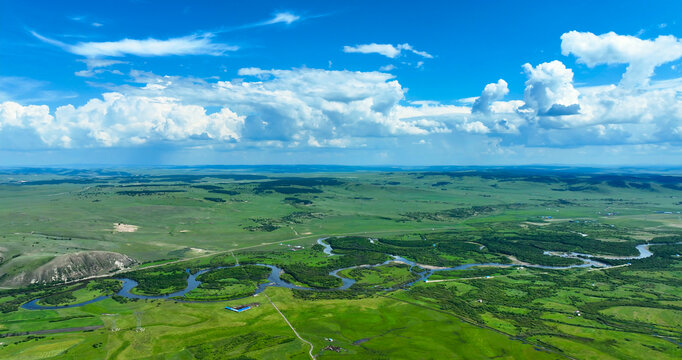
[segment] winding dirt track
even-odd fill
[[[310,346],[309,354],[310,358],[314,360],[316,358],[313,354],[313,349],[314,347],[312,343],[304,339],[300,336],[296,330],[281,311],[278,308],[267,294],[264,294],[265,296],[278,313],[279,313],[298,338],[302,341]]]

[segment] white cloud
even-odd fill
[[[578,102],[579,93],[573,86],[573,73],[571,69],[567,69],[564,64],[557,60],[547,63],[542,63],[535,67],[527,63],[522,66],[528,78],[525,84],[524,99],[527,108],[533,110],[535,114],[542,116],[572,115],[578,113],[580,109]]]
[[[94,58],[87,59],[78,60],[86,64],[87,68],[86,70],[82,70],[75,72],[75,76],[86,77],[92,77],[96,75],[101,73],[108,72],[120,75],[123,74],[118,70],[108,70],[103,68],[119,64],[126,64],[127,62],[117,60]]]
[[[104,67],[106,67],[118,64],[122,64],[126,63],[126,62],[118,60],[106,59],[81,59],[83,60],[78,60],[86,64],[89,69],[99,68]]]
[[[508,85],[507,82],[500,78],[497,83],[491,83],[486,85],[480,97],[475,100],[472,107],[472,112],[476,112],[489,113],[492,103],[495,101],[501,100],[503,97],[509,93]]]
[[[466,122],[458,125],[459,129],[469,133],[484,134],[488,133],[491,131],[482,122],[478,121],[475,121],[471,122]]]
[[[51,116],[45,107],[40,108],[57,124],[46,131],[56,137],[67,136],[71,147],[89,147],[134,146],[164,142],[172,142],[181,146],[198,141],[217,144],[238,140],[250,144],[288,144],[295,147],[314,143],[324,147],[361,146],[363,142],[357,139],[372,137],[392,137],[449,132],[448,124],[428,117],[439,111],[453,111],[439,106],[429,106],[410,112],[398,104],[404,99],[404,90],[391,74],[376,72],[333,71],[316,69],[270,70],[245,67],[238,72],[243,76],[257,76],[256,81],[214,82],[188,78],[160,76],[147,73],[133,72],[134,80],[143,82],[140,87],[124,86],[117,92],[103,94],[102,99],[92,99],[82,106],[60,106]],[[205,108],[219,107],[223,110],[207,115]],[[54,141],[44,141],[47,146],[66,146]]]
[[[572,31],[561,35],[562,45],[562,54],[566,56],[572,54],[576,56],[578,61],[592,67],[603,64],[628,64],[627,69],[622,79],[622,84],[628,86],[635,86],[646,85],[657,66],[682,58],[682,41],[673,36],[660,36],[653,40],[643,40],[633,36],[619,35],[613,32],[598,35],[588,32]]]
[[[307,147],[380,148],[386,144],[413,143],[415,137],[458,148],[482,139],[501,154],[507,148],[532,147],[555,148],[604,145],[645,146],[682,143],[682,79],[655,80],[632,87],[623,85],[578,86],[573,83],[573,71],[557,60],[536,65],[522,65],[527,78],[522,99],[504,100],[509,94],[509,85],[501,79],[486,86],[479,97],[465,98],[452,105],[427,100],[406,102],[406,90],[392,74],[382,72],[338,71],[304,68],[285,70],[246,67],[238,70],[239,79],[221,81],[173,76],[163,76],[137,71],[131,71],[131,82],[81,106],[62,106],[52,113],[45,107],[22,106],[16,103],[4,103],[0,112],[0,146],[7,148],[26,146],[73,147],[138,146],[142,144],[170,143],[176,146],[205,146],[241,149],[269,147],[288,150]],[[89,58],[84,61],[93,72],[117,65],[106,59]],[[379,51],[413,51],[404,47],[392,46]],[[596,56],[583,58],[586,64],[598,64]],[[20,142],[21,137],[33,140]]]
[[[93,99],[79,107],[68,105],[57,108],[54,115],[50,115],[48,106],[25,106],[12,102],[0,103],[0,139],[21,132],[26,141],[38,137],[42,142],[43,147],[95,147],[134,146],[149,143],[212,140],[222,142],[226,142],[239,140],[244,118],[237,115],[226,108],[208,115],[203,107],[194,105],[184,105],[171,98],[128,96],[118,93],[104,93],[101,99]],[[2,141],[5,146],[12,142]]]
[[[266,25],[280,23],[284,23],[288,25],[292,23],[301,19],[301,17],[290,12],[279,12],[281,13],[276,13],[272,19],[262,23]]]
[[[378,69],[381,71],[387,72],[396,69],[396,66],[392,64],[389,64],[382,66]]]
[[[23,106],[14,102],[7,101],[0,104],[0,149],[39,149],[47,146],[70,147],[70,138],[64,133],[68,130],[56,123],[54,118],[49,112],[48,106],[44,105],[35,105]]]
[[[239,140],[243,118],[225,108],[208,116],[203,107],[195,105],[184,105],[172,98],[159,97],[128,96],[118,93],[104,93],[101,99],[93,99],[79,108],[71,105],[59,107],[54,114],[57,121],[69,128],[69,135],[80,147],[95,146],[125,146],[166,141],[206,140],[229,141]]]
[[[425,58],[429,58],[430,59],[434,57],[430,54],[424,51],[420,51],[415,49],[409,44],[406,43],[404,44],[397,45],[397,48],[401,50],[405,50],[410,51],[415,54],[421,56]]]
[[[391,58],[395,58],[402,52],[397,48],[390,44],[382,44],[370,43],[372,44],[367,44],[352,46],[344,46],[343,51],[347,53],[362,53],[366,54],[375,53]]]
[[[96,42],[80,42],[76,44],[67,44],[60,41],[45,37],[33,31],[32,34],[41,41],[57,46],[71,53],[89,58],[112,57],[123,57],[129,55],[146,57],[157,56],[184,55],[210,55],[217,56],[229,51],[237,51],[238,47],[219,43],[215,43],[211,41],[213,35],[209,33],[198,35],[192,35],[164,40],[150,38],[142,40],[130,39],[123,39],[118,41]]]
[[[416,50],[409,44],[400,44],[395,46],[391,44],[380,44],[373,43],[369,44],[364,44],[353,46],[344,46],[343,51],[347,53],[360,53],[367,54],[376,53],[391,58],[396,58],[402,54],[403,50],[408,51],[425,58],[433,58],[433,56],[427,52]]]

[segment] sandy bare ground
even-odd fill
[[[459,278],[445,279],[429,280],[425,281],[428,283],[439,282],[460,281],[465,280],[484,279],[490,279],[496,277],[494,276],[476,276],[478,277]]]
[[[518,260],[515,256],[511,255],[507,255],[507,256],[512,262],[512,264],[517,265],[524,265],[522,266],[530,265],[530,263],[525,262]]]
[[[417,263],[416,265],[423,268],[431,270],[437,270],[446,269],[449,267],[443,267],[430,265],[422,264]]]
[[[119,223],[114,223],[114,232],[127,232],[125,233],[135,232],[138,230],[139,226],[127,224]]]

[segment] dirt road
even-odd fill
[[[304,339],[300,336],[296,330],[281,311],[278,308],[267,294],[263,294],[268,300],[275,309],[282,317],[298,338],[302,341],[310,346],[309,354],[310,358],[314,360],[316,358],[313,354],[313,348],[314,348],[312,343]]]

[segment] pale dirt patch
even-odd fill
[[[543,223],[535,222],[531,222],[527,221],[523,223],[525,224],[537,226],[546,226],[551,224],[548,222],[541,222]]]
[[[186,233],[190,232],[190,230],[180,230],[179,233]]]
[[[139,226],[127,224],[119,223],[114,223],[114,232],[127,232],[125,233],[135,232],[138,230]]]
[[[421,264],[416,264],[420,267],[431,270],[437,270],[446,269],[449,267],[442,267],[429,265]]]
[[[305,233],[301,233],[301,235],[310,235],[313,233],[311,232],[303,232]]]
[[[518,260],[515,256],[511,255],[507,255],[507,257],[511,260],[513,264],[518,265],[522,265],[526,266],[531,264],[529,263]]]

